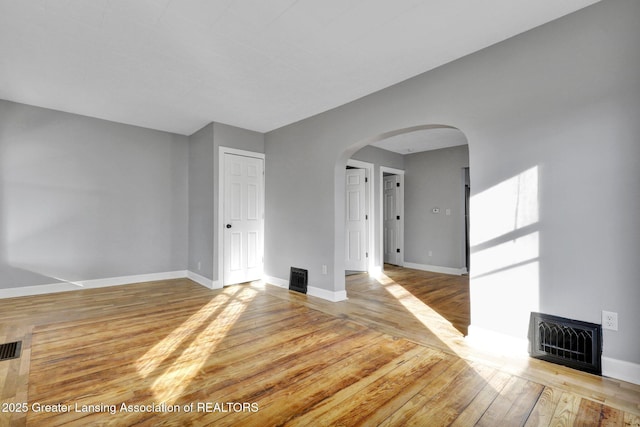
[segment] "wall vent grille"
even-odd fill
[[[303,269],[299,268],[291,267],[290,275],[289,288],[291,290],[299,292],[306,294],[307,292],[308,270]]]
[[[21,345],[21,340],[16,342],[7,343],[3,344],[0,344],[0,361],[14,359],[20,357]]]
[[[601,375],[602,332],[601,325],[559,317],[551,315],[533,312],[530,317],[529,342],[529,352],[532,357],[566,366],[583,371]]]

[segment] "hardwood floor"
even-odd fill
[[[211,291],[188,280],[165,281],[48,295],[0,300],[0,339],[4,342],[23,339],[23,357],[0,363],[0,425],[22,426],[89,425],[422,425],[605,425],[640,426],[640,386],[591,375],[539,361],[514,359],[481,353],[469,347],[463,338],[470,320],[467,278],[389,267],[379,279],[360,274],[347,277],[348,301],[333,303],[257,282]],[[28,412],[7,411],[24,402]]]

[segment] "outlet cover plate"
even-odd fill
[[[616,331],[618,330],[618,313],[614,312],[606,311],[602,311],[602,325],[603,329],[613,330]]]

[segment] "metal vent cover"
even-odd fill
[[[22,341],[18,341],[16,342],[7,343],[3,344],[0,344],[0,361],[5,360],[15,359],[20,357],[21,347]]]
[[[590,373],[601,375],[602,331],[601,325],[539,313],[531,312],[529,331],[530,356],[536,358],[559,364]]]
[[[289,286],[289,290],[300,292],[306,294],[307,292],[308,270],[303,269],[294,267],[291,267],[290,276]]]

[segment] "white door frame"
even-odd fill
[[[353,159],[349,159],[347,162],[347,166],[361,169],[365,169],[365,176],[367,180],[365,191],[366,195],[365,210],[368,217],[366,233],[367,234],[366,239],[367,243],[365,248],[369,255],[367,263],[367,271],[372,274],[375,270],[375,248],[373,236],[374,236],[374,226],[375,220],[374,209],[372,209],[374,197],[374,187],[373,183],[374,175],[374,164]]]
[[[229,154],[262,159],[264,168],[263,171],[266,171],[265,153],[261,153],[243,150],[220,146],[219,148],[218,189],[218,219],[217,223],[218,237],[218,254],[217,258],[218,272],[218,287],[222,289],[224,282],[224,207],[225,190],[224,186],[225,178],[225,155]],[[265,193],[265,179],[263,179],[263,196]],[[264,221],[263,226],[262,234],[264,237]],[[213,261],[216,262],[215,256]]]
[[[379,206],[380,224],[380,242],[379,242],[381,258],[381,270],[384,271],[384,227],[383,220],[384,216],[383,212],[384,206],[384,190],[383,181],[384,173],[398,175],[400,184],[400,190],[398,195],[399,201],[400,212],[397,212],[400,216],[397,244],[400,251],[399,266],[404,266],[404,188],[405,184],[404,179],[405,171],[403,170],[382,166],[380,168],[379,180],[380,184],[379,195],[380,204]]]

